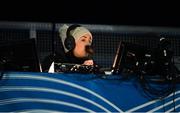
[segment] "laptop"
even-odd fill
[[[145,56],[149,51],[146,47],[141,45],[129,43],[127,42],[120,41],[114,57],[113,64],[112,62],[111,70],[108,72],[106,73],[111,74],[119,74],[125,71],[126,70],[130,71],[134,71],[138,64],[137,63],[142,60],[145,59]]]
[[[0,70],[3,71],[14,71],[31,72],[42,72],[41,69],[40,61],[38,56],[35,39],[27,39],[27,40],[9,41],[5,41],[1,42],[0,47]]]

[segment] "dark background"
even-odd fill
[[[31,2],[27,1],[22,1],[18,3],[17,1],[9,1],[9,3],[0,3],[0,19],[2,27],[0,32],[1,40],[20,40],[25,38],[29,38],[29,34],[35,34],[29,30],[36,30],[38,50],[40,57],[41,61],[54,50],[61,50],[62,46],[60,42],[58,32],[52,32],[53,28],[49,28],[50,26],[45,29],[48,21],[48,25],[61,25],[58,23],[67,23],[94,24],[104,24],[113,25],[106,27],[109,29],[102,29],[103,26],[92,25],[93,28],[97,28],[92,31],[95,41],[94,45],[96,52],[95,58],[97,63],[103,65],[101,66],[107,67],[111,65],[114,57],[118,43],[121,40],[128,42],[147,45],[150,48],[155,48],[159,42],[158,38],[154,37],[153,33],[166,37],[171,40],[172,44],[171,48],[175,51],[175,55],[179,56],[180,35],[179,29],[160,28],[163,27],[175,27],[180,28],[180,22],[179,13],[180,9],[179,4],[173,1],[168,2],[164,1],[142,1],[127,1],[125,2],[121,0],[114,2],[116,0],[93,1],[83,0],[85,1],[74,0],[70,0],[65,2],[61,0],[55,3],[54,1],[35,1],[35,2],[31,0]],[[11,22],[2,22],[4,21],[26,21],[25,23],[21,24],[15,22],[11,27]],[[34,22],[45,22],[45,24],[37,23],[37,25],[35,28],[34,26]],[[135,27],[137,26],[162,26],[160,27]],[[120,25],[129,25],[132,27],[124,27]],[[33,22],[33,24],[29,24],[27,21]],[[4,26],[8,26],[8,29],[4,29]],[[114,25],[119,25],[119,27],[113,26]],[[179,59],[177,63],[179,66]],[[54,44],[54,38],[55,40],[55,47]]]
[[[45,22],[74,23],[97,24],[125,25],[146,26],[155,26],[176,27],[180,27],[180,21],[179,14],[180,8],[176,2],[172,1],[168,2],[164,1],[147,1],[149,0],[143,1],[127,1],[119,0],[115,2],[114,0],[94,1],[90,1],[86,0],[82,1],[76,0],[70,0],[65,2],[61,0],[57,2],[51,1],[46,0],[46,1],[33,2],[25,1],[22,4],[22,0],[20,3],[10,1],[9,3],[1,3],[0,16],[0,21],[26,21]]]

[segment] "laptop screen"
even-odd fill
[[[114,74],[118,74],[122,72],[124,69],[131,70],[135,69],[137,64],[135,64],[139,62],[143,62],[145,58],[145,54],[149,53],[151,51],[147,49],[147,47],[140,45],[129,43],[121,41],[120,42],[115,55],[113,64],[112,65],[112,71]]]
[[[27,40],[13,41],[9,41],[1,42],[0,47],[0,70],[5,71],[14,71],[37,72],[41,72],[41,68],[38,55],[37,52],[36,46],[35,39],[29,39]]]

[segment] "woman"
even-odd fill
[[[60,27],[59,31],[59,35],[61,39],[63,45],[64,51],[64,53],[55,53],[54,55],[50,55],[44,59],[43,64],[42,62],[42,67],[43,71],[48,71],[50,67],[50,66],[53,62],[58,63],[67,63],[72,64],[89,65],[94,65],[94,62],[91,56],[93,54],[93,50],[91,47],[92,42],[93,38],[91,32],[87,29],[86,28],[79,25],[75,25],[67,26],[66,24],[61,27]]]

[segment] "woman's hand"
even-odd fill
[[[88,60],[84,61],[83,65],[94,65],[94,64],[93,60]]]

